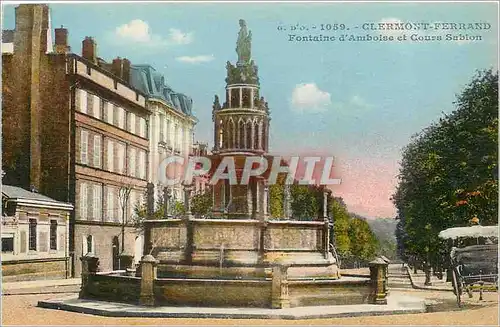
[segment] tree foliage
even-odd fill
[[[451,227],[467,225],[470,219],[477,215],[482,225],[498,224],[498,173],[497,169],[498,155],[498,73],[494,73],[490,70],[478,73],[457,98],[455,111],[445,116],[415,136],[404,150],[399,177],[399,183],[393,197],[393,201],[398,211],[398,217],[401,221],[397,231],[398,249],[408,255],[414,255],[425,261],[432,253],[437,253],[440,245],[437,235],[441,230]]]
[[[212,211],[213,207],[213,196],[211,188],[208,188],[204,191],[194,195],[191,200],[191,210],[193,215],[197,217],[205,217],[209,216]]]

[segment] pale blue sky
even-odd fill
[[[52,28],[63,25],[69,29],[72,52],[81,53],[81,42],[85,36],[94,36],[98,43],[98,55],[107,60],[119,56],[129,58],[133,64],[149,63],[165,75],[168,82],[173,88],[192,97],[199,122],[196,131],[196,139],[212,143],[211,107],[215,93],[223,96],[226,60],[236,61],[235,44],[241,18],[245,19],[253,35],[252,56],[258,65],[262,92],[271,107],[271,151],[289,153],[313,151],[337,156],[344,185],[332,189],[345,198],[351,210],[369,216],[393,216],[395,211],[388,198],[393,192],[401,148],[409,142],[409,137],[439,118],[442,111],[451,112],[455,96],[473,76],[476,69],[498,68],[497,3],[398,3],[262,4],[215,4],[136,3],[132,4],[51,4]],[[342,23],[352,27],[347,33],[361,33],[353,28],[365,22],[377,22],[389,19],[414,22],[488,22],[492,30],[463,32],[483,36],[483,41],[464,43],[451,42],[403,43],[350,42],[296,43],[288,41],[287,32],[277,31],[278,24],[302,24]],[[319,104],[299,111],[292,103],[293,90],[302,83],[315,85],[302,90],[301,97],[310,96],[309,102]],[[14,6],[6,6],[4,12],[4,29],[14,28]],[[130,31],[134,30],[135,40],[125,40],[116,29],[126,24],[130,27],[121,29],[130,39]],[[186,60],[202,61],[197,63],[181,61],[182,56]]]

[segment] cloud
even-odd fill
[[[170,32],[169,37],[169,41],[174,44],[188,44],[192,42],[193,40],[193,33],[183,33],[180,29],[170,28],[169,31]]]
[[[122,39],[126,39],[137,42],[151,42],[151,35],[149,31],[149,25],[145,22],[139,19],[136,19],[117,27],[115,31],[116,35]]]
[[[205,62],[209,62],[215,59],[213,55],[199,55],[197,56],[181,56],[176,58],[176,60],[181,62],[193,64],[201,63]]]
[[[331,103],[331,96],[329,92],[323,91],[314,83],[303,83],[296,86],[292,92],[291,104],[294,111],[301,112],[308,112],[312,113],[319,112],[324,112]]]
[[[168,36],[166,38],[160,35],[152,33],[148,23],[140,19],[134,19],[127,23],[116,27],[114,35],[113,35],[116,41],[129,42],[140,43],[141,45],[152,46],[186,45],[193,42],[194,37],[192,32],[182,32],[181,30],[174,28],[170,28]]]

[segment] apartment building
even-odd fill
[[[70,215],[69,234],[69,251],[73,274],[78,276],[81,270],[79,258],[90,251],[99,256],[102,270],[117,268],[117,256],[123,250],[133,254],[138,239],[134,229],[129,224],[125,229],[123,245],[121,241],[123,219],[131,217],[135,204],[143,199],[149,173],[149,120],[150,112],[146,105],[146,94],[130,85],[127,78],[131,63],[125,59],[121,62],[107,63],[97,56],[97,43],[89,37],[82,41],[82,55],[70,53],[67,40],[69,32],[63,28],[55,29],[55,49],[49,49],[50,22],[48,5],[26,5],[16,7],[16,27],[13,33],[13,52],[2,52],[2,89],[3,157],[4,183],[34,190],[58,201],[73,203],[75,208]],[[123,194],[129,194],[125,205]]]
[[[159,196],[163,191],[163,185],[160,184],[161,178],[159,170],[160,164],[166,157],[174,155],[181,156],[187,161],[188,157],[193,154],[193,140],[194,128],[197,121],[192,112],[192,99],[185,95],[174,91],[165,81],[165,77],[149,65],[132,65],[130,73],[130,84],[147,95],[147,101],[146,106],[151,114],[150,119],[149,150],[150,156],[148,172],[148,180],[154,184],[157,190],[156,195]],[[172,187],[171,192],[173,201],[180,201],[183,199],[182,190],[182,185],[178,184]]]

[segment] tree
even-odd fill
[[[498,220],[498,173],[497,169],[498,153],[498,74],[489,70],[478,73],[457,98],[455,111],[445,116],[415,136],[403,151],[398,185],[393,198],[401,224],[399,232],[399,250],[405,252],[405,256],[412,255],[429,264],[438,260],[440,243],[437,236],[440,230],[456,226],[465,226],[472,217],[477,216],[483,225],[496,224]]]
[[[126,214],[127,208],[129,207],[130,195],[134,187],[129,184],[123,184],[120,188],[118,194],[119,203],[121,211],[121,243],[122,247],[121,251],[122,255],[125,251],[125,227],[128,223],[129,220]]]
[[[348,234],[350,241],[350,250],[351,254],[355,259],[357,261],[367,261],[373,258],[378,250],[379,244],[377,239],[371,230],[370,226],[364,219],[356,218],[351,218],[349,222]]]
[[[212,211],[213,207],[213,196],[211,188],[208,188],[204,191],[194,195],[191,200],[192,205],[191,210],[192,210],[192,214],[198,217],[204,217],[209,216]]]

